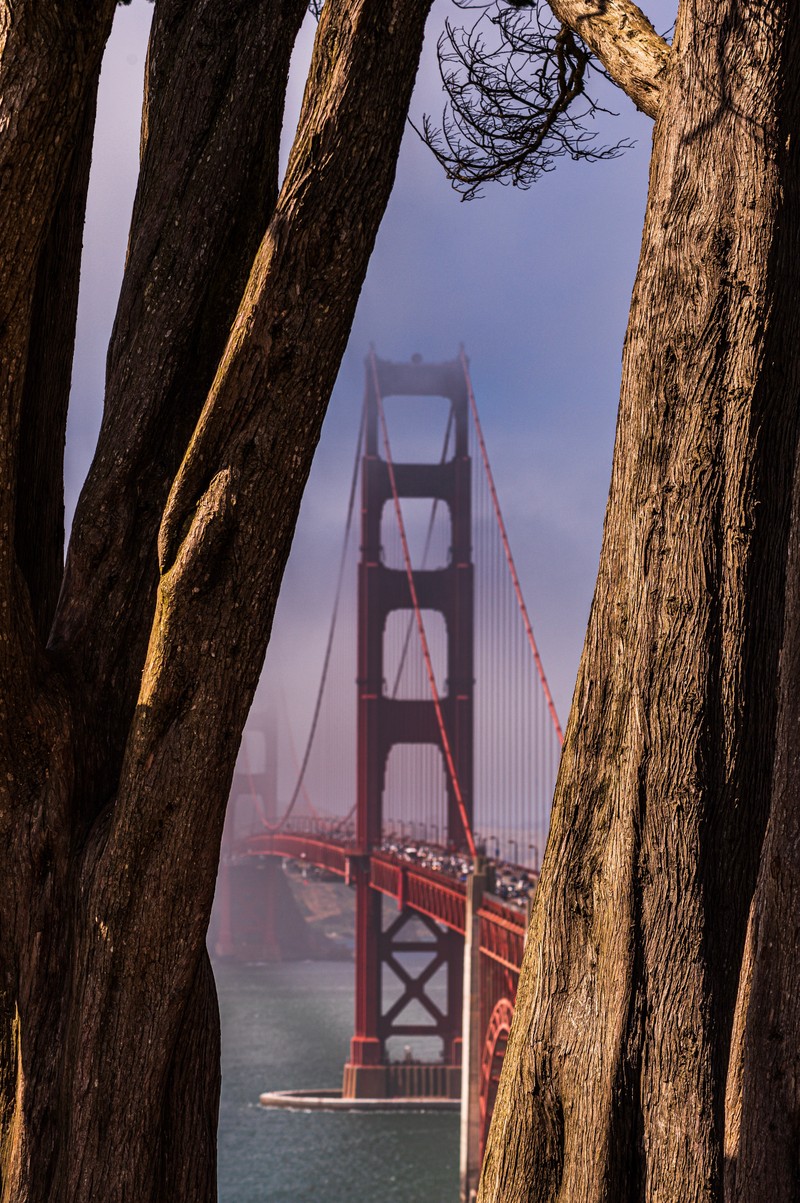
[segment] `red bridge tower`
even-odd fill
[[[381,523],[384,506],[394,501],[389,466],[381,452],[380,411],[384,397],[437,397],[450,401],[454,434],[454,456],[441,463],[394,463],[394,474],[398,497],[438,499],[448,507],[451,523],[450,562],[443,568],[413,572],[420,610],[440,611],[447,628],[447,683],[440,704],[466,814],[472,820],[473,770],[473,569],[471,550],[471,464],[468,451],[468,394],[462,362],[397,364],[370,358],[367,362],[365,447],[362,469],[362,539],[359,572],[358,640],[357,853],[352,862],[356,885],[356,1015],[349,1062],[344,1069],[344,1097],[379,1097],[422,1093],[458,1095],[463,991],[463,939],[457,933],[401,905],[398,916],[384,928],[382,895],[370,885],[369,852],[381,845],[383,796],[389,752],[396,743],[443,745],[432,698],[397,699],[387,695],[384,673],[384,632],[390,612],[414,608],[406,572],[387,567],[382,558]],[[386,1041],[391,1037],[432,1036],[441,1037],[444,1068],[428,1066],[429,1087],[418,1065],[413,1076],[387,1064]],[[466,851],[467,841],[452,780],[448,777],[447,844]],[[382,983],[386,969],[400,980],[401,996],[388,1008],[384,1006]],[[446,1004],[437,1006],[427,989],[434,974],[444,969],[447,977]],[[430,959],[418,976],[402,961],[403,954],[426,951]],[[404,1022],[404,1013],[411,1003],[419,1003],[429,1018],[423,1023]],[[427,929],[423,940],[419,933],[420,921]]]

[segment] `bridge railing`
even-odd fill
[[[284,857],[311,864],[346,878],[349,874],[349,861],[352,853],[348,845],[323,838],[293,832],[280,831],[251,836],[239,845],[234,845],[234,855],[238,852],[248,855],[270,855]]]
[[[518,974],[521,966],[527,925],[527,910],[512,908],[488,894],[484,894],[478,913],[480,928],[480,950],[482,955],[496,962],[511,972]]]
[[[386,852],[376,852],[371,855],[371,883],[374,888],[396,899],[400,908],[409,907],[462,934],[465,930],[465,885],[441,872],[417,867]]]

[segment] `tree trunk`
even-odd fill
[[[785,567],[798,420],[796,265],[800,243],[797,137],[800,17],[789,2],[770,4],[768,22],[736,2],[682,3],[656,128],[643,242],[625,349],[617,439],[598,579],[556,790],[551,834],[533,911],[515,1016],[479,1192],[482,1202],[640,1200],[708,1203],[722,1199],[726,1080],[747,920],[768,813],[777,713],[775,682],[784,625]]]
[[[726,1203],[760,1203],[765,1200],[796,1201],[800,1188],[800,932],[800,680],[800,461],[795,470],[794,501],[788,568],[785,640],[781,658],[779,715],[771,808],[755,896],[752,903],[732,1044],[726,1108]]]
[[[306,7],[305,0],[259,0],[241,7],[226,0],[158,0],[148,54],[141,165],[124,278],[108,358],[104,416],[96,453],[76,511],[61,599],[50,643],[69,663],[81,710],[91,731],[85,747],[78,747],[79,791],[85,824],[93,822],[117,787],[122,756],[140,682],[146,648],[158,581],[156,539],[165,501],[211,384],[257,250],[277,199],[279,145],[290,56]]]
[[[9,887],[0,901],[0,1196],[2,1203],[76,1203],[101,1198],[108,1203],[202,1203],[215,1197],[215,1132],[219,1081],[216,1000],[204,946],[228,791],[245,718],[258,680],[300,500],[394,172],[430,0],[345,0],[323,8],[297,136],[278,196],[277,149],[289,56],[305,5],[298,0],[157,0],[149,59],[141,170],[125,276],[109,359],[104,418],[97,453],[82,497],[49,647],[43,647],[47,605],[36,616],[13,554],[13,521],[0,529],[0,643],[5,703],[0,730],[0,868]],[[2,452],[15,455],[16,426],[2,426]],[[26,285],[19,270],[19,292],[30,289],[37,258],[32,252]],[[14,345],[18,375],[27,334]]]
[[[18,488],[15,522],[16,558],[28,586],[38,637],[45,642],[55,613],[64,567],[64,505],[63,472],[68,403],[71,384],[84,224],[94,132],[99,75],[97,71],[84,101],[84,112],[77,132],[76,143],[37,266],[20,418]]]
[[[115,0],[100,0],[87,11],[73,0],[62,3],[0,0],[0,174],[4,198],[0,211],[0,530],[14,532],[20,467],[33,468],[28,455],[42,445],[42,396],[53,406],[53,441],[63,441],[63,378],[64,344],[69,345],[74,318],[71,312],[75,279],[74,228],[82,224],[81,142],[93,104],[104,46],[111,26]],[[51,271],[51,285],[64,287],[64,316],[49,318],[61,345],[41,377],[45,388],[27,393],[38,412],[21,417],[32,324],[48,320],[40,285]],[[5,626],[12,579],[17,571],[15,542],[0,540],[0,613]],[[76,207],[75,217],[57,206],[65,188],[71,190]],[[49,530],[50,564],[41,574],[52,592],[52,544]],[[46,465],[51,471],[58,462],[45,455]],[[71,163],[75,164],[76,177],[68,179]]]

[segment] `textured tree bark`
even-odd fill
[[[25,386],[32,328],[48,310],[35,286],[48,274],[59,226],[71,242],[72,226],[57,201],[71,188],[80,207],[80,141],[96,89],[101,57],[113,13],[113,0],[90,7],[23,3],[0,5],[0,177],[3,182],[3,204],[0,208],[0,765],[0,879],[4,882],[0,930],[0,1198],[14,1198],[15,1183],[24,1183],[32,1155],[40,1159],[42,1182],[48,1181],[53,1165],[57,1106],[53,1051],[47,1040],[57,1033],[64,954],[59,906],[70,871],[64,809],[70,782],[67,709],[62,687],[51,676],[36,629],[44,626],[44,610],[52,603],[53,547],[49,539],[38,571],[23,574],[17,561],[16,519],[30,517],[30,505],[18,494],[19,468],[55,468],[59,458],[29,452],[48,443],[44,426],[57,445],[63,437],[61,397],[64,345],[70,337],[70,287],[74,281],[74,253],[68,244],[57,258],[53,280],[65,288],[65,314],[55,322],[63,342],[50,366],[39,376],[43,391]],[[46,1091],[29,1123],[23,1122],[35,1079]],[[41,527],[51,532],[61,481],[51,484],[56,499]],[[41,1033],[23,1026],[25,1012],[45,1019]],[[49,997],[28,1005],[50,976]],[[30,1060],[39,1055],[35,1073]]]
[[[726,1078],[747,920],[769,808],[777,707],[775,682],[784,624],[785,565],[797,432],[799,330],[795,271],[800,242],[797,139],[800,20],[795,7],[782,1],[756,11],[738,3],[700,0],[682,4],[655,133],[648,210],[626,344],[616,447],[598,579],[559,775],[552,829],[531,923],[515,1017],[478,1197],[484,1202],[638,1200],[690,1203],[722,1200]]]
[[[158,0],[148,57],[140,178],[134,208],[126,271],[109,352],[104,417],[96,454],[77,509],[60,603],[51,644],[69,663],[91,734],[85,764],[78,767],[84,822],[91,823],[116,789],[121,759],[140,681],[146,647],[158,580],[156,536],[166,498],[210,386],[253,261],[277,198],[279,144],[289,60],[306,6],[304,0],[262,0],[235,6],[229,0]],[[98,623],[105,625],[104,637],[97,639]]]
[[[800,711],[798,704],[800,677],[800,472],[796,469],[787,585],[786,634],[781,660],[781,687],[772,804],[756,891],[752,904],[733,1035],[726,1107],[725,1157],[726,1163],[726,1203],[758,1203],[762,1200],[795,1200],[800,1190],[800,967],[797,956],[800,941]]]
[[[0,178],[3,182],[3,204],[0,210],[0,527],[13,533],[16,515],[20,424],[25,376],[37,278],[43,248],[53,224],[53,217],[97,82],[101,57],[111,24],[115,0],[102,0],[88,10],[71,0],[62,3],[1,0],[0,5]],[[15,543],[0,542],[0,613],[10,605],[11,581],[16,574]]]
[[[50,644],[42,644],[47,606],[35,612],[15,555],[13,523],[0,527],[0,652],[4,676],[0,719],[0,871],[7,887],[0,899],[0,1197],[2,1203],[208,1201],[215,1197],[215,1133],[219,1078],[216,1002],[204,944],[228,790],[244,721],[257,682],[300,499],[394,172],[430,0],[342,0],[323,11],[300,122],[283,187],[277,196],[277,149],[289,56],[305,6],[297,1],[157,0],[149,61],[140,180],[122,294],[109,357],[104,420],[95,461],[83,493]],[[15,463],[18,415],[0,428],[6,463]],[[26,277],[17,262],[17,295],[31,298],[37,258],[32,250]],[[3,147],[24,191],[30,184],[14,157],[13,130]],[[17,366],[31,362],[21,338]]]
[[[37,269],[20,417],[18,487],[15,520],[16,557],[27,584],[39,639],[46,642],[54,615],[64,569],[64,503],[63,472],[67,414],[71,382],[85,213],[94,133],[98,71],[86,98],[74,149],[40,257]]]
[[[627,0],[551,0],[551,8],[556,17],[580,36],[587,46],[598,58],[612,79],[633,101],[637,107],[653,118],[658,114],[670,57],[670,48],[637,5]]]

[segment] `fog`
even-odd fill
[[[303,504],[257,705],[276,695],[286,710],[298,745],[304,743],[323,655],[336,575],[364,383],[364,358],[371,342],[382,359],[406,359],[415,352],[430,360],[454,358],[462,342],[470,359],[473,383],[520,577],[562,724],[566,721],[593,588],[610,470],[625,325],[641,235],[652,124],[620,93],[603,83],[605,101],[620,114],[601,118],[600,141],[634,140],[635,146],[617,160],[592,164],[564,160],[528,192],[490,185],[481,199],[463,204],[412,129],[405,136],[395,187],[376,245]],[[96,147],[92,170],[67,454],[68,521],[92,453],[100,418],[106,349],[121,276],[137,166],[142,77],[152,5],[141,0],[119,10],[103,70]],[[436,0],[411,111],[417,125],[424,113],[440,114],[443,102],[434,47],[447,15],[454,22],[470,16],[444,0]],[[287,135],[296,119],[314,24],[309,17],[298,43],[287,111]],[[661,0],[644,5],[659,31],[671,26],[675,4]],[[354,663],[348,687],[355,703]]]

